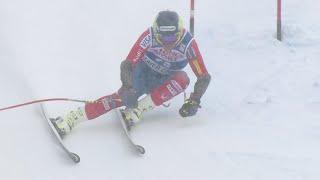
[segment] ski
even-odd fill
[[[135,143],[132,138],[129,130],[128,129],[123,116],[120,108],[115,110],[118,117],[120,121],[126,135],[130,143],[135,149],[139,154],[145,154],[145,148],[142,146]]]
[[[57,140],[59,144],[62,148],[64,151],[68,156],[74,163],[78,163],[80,162],[80,158],[77,154],[70,151],[69,150],[64,144],[61,138],[51,121],[46,108],[44,104],[39,105],[41,106],[41,111],[43,116],[47,121],[52,131],[56,137]]]

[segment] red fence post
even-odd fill
[[[193,37],[194,35],[194,0],[190,0],[191,5],[190,8],[190,32],[192,35]]]
[[[280,42],[282,40],[282,36],[281,21],[282,8],[281,5],[282,7],[282,3],[281,1],[283,0],[277,0],[277,38]]]

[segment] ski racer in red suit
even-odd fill
[[[122,87],[116,92],[110,95],[102,97],[95,101],[68,113],[63,117],[59,117],[52,120],[61,137],[69,133],[74,126],[80,122],[93,119],[108,112],[113,109],[122,106],[127,107],[122,112],[129,127],[140,121],[144,112],[151,110],[156,107],[171,99],[185,90],[189,84],[189,79],[187,73],[181,70],[189,64],[197,78],[197,80],[194,86],[194,90],[179,110],[180,116],[185,117],[195,115],[200,105],[200,101],[208,86],[211,78],[206,68],[196,42],[192,36],[187,30],[183,28],[182,21],[178,14],[173,11],[166,10],[159,12],[152,27],[143,32],[132,48],[127,57],[121,64],[121,75]],[[147,95],[142,98],[139,98],[143,95]]]

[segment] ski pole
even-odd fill
[[[23,106],[24,106],[37,103],[52,101],[67,101],[83,103],[92,103],[92,101],[82,100],[77,99],[63,98],[51,98],[47,99],[43,99],[37,100],[32,101],[19,104],[6,107],[2,108],[0,108],[0,111],[3,111],[16,108]]]

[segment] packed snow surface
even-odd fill
[[[66,145],[81,156],[81,161],[78,165],[71,162],[57,144],[46,121],[41,117],[38,104],[0,112],[0,179],[49,180],[60,179],[73,180],[101,179],[118,180],[179,180],[214,180],[300,180],[319,179],[320,145],[320,2],[316,0],[293,0],[283,2],[283,42],[275,40],[276,26],[276,1],[264,0],[257,1],[251,0],[200,0],[196,3],[195,22],[195,36],[207,67],[213,79],[201,103],[202,107],[196,116],[184,119],[179,116],[178,111],[183,102],[183,94],[170,101],[170,108],[160,107],[145,115],[143,121],[134,128],[133,135],[136,141],[145,146],[147,153],[143,156],[137,156],[130,147],[115,113],[111,112],[91,121],[79,125],[65,140]],[[151,25],[158,11],[166,9],[176,10],[185,21],[185,26],[189,27],[189,2],[168,0],[154,1],[143,0],[139,1],[65,0],[0,0],[0,108],[37,99],[62,97],[92,100],[113,93],[120,87],[119,66],[140,34]],[[83,104],[66,102],[51,102],[47,104],[51,116],[55,117]],[[192,92],[195,78],[190,68],[186,68],[192,82],[186,93]]]

